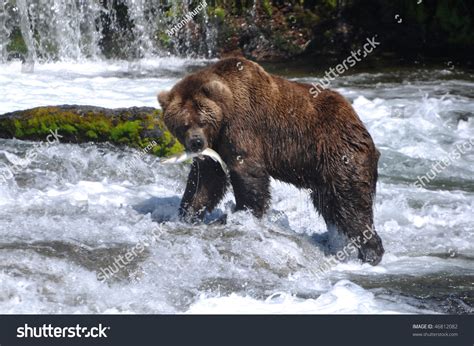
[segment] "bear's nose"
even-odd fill
[[[204,143],[202,139],[199,138],[195,138],[190,140],[190,146],[192,151],[194,152],[198,152],[202,150],[203,148]]]

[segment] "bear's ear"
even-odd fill
[[[202,85],[202,89],[205,95],[209,98],[214,100],[225,101],[230,101],[232,97],[232,95],[231,91],[227,85],[226,85],[222,82],[215,80]]]
[[[167,107],[169,103],[170,92],[168,91],[163,91],[159,93],[157,97],[159,103],[162,109],[165,110]]]

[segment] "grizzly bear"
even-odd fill
[[[313,98],[311,85],[287,80],[268,73],[258,64],[241,57],[223,59],[212,65],[185,77],[170,90],[159,93],[158,100],[162,108],[165,125],[190,152],[199,152],[208,147],[218,152],[228,167],[230,180],[236,201],[236,210],[248,209],[258,218],[262,217],[270,203],[270,177],[311,191],[310,196],[316,209],[323,217],[328,228],[334,227],[353,241],[359,242],[358,256],[362,261],[375,265],[379,263],[384,252],[381,240],[373,228],[373,206],[376,189],[378,152],[369,133],[348,101],[335,91],[324,89]],[[227,176],[218,163],[206,156],[194,159],[180,207],[180,215],[187,221],[202,220],[206,212],[212,211],[223,197],[228,185]],[[371,230],[370,238],[366,234],[367,229]]]

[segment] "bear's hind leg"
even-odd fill
[[[367,192],[367,186],[357,183],[353,183],[347,191],[340,191],[318,190],[312,193],[313,202],[319,213],[323,216],[328,227],[334,225],[339,232],[343,232],[351,241],[354,246],[358,249],[358,257],[364,262],[376,265],[381,261],[384,251],[381,239],[375,231],[373,223],[373,195]]]

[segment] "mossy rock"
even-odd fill
[[[15,138],[25,140],[33,140],[44,141],[53,132],[57,132],[61,137],[59,141],[73,143],[96,142],[109,142],[116,145],[123,145],[143,149],[152,143],[156,143],[151,150],[155,155],[166,156],[183,151],[183,146],[169,132],[161,119],[161,110],[149,107],[139,107],[112,109],[91,106],[69,105],[39,107],[0,115],[0,138]]]

